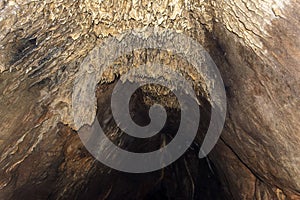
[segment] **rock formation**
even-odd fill
[[[295,0],[218,0],[192,0],[136,1],[56,0],[36,1],[2,0],[0,4],[0,172],[0,199],[164,199],[295,199],[300,199],[300,67],[300,2]],[[78,129],[73,125],[72,100],[73,84],[78,75],[79,66],[87,54],[109,36],[115,36],[126,30],[144,27],[156,27],[173,29],[189,36],[198,41],[210,54],[220,71],[226,88],[228,105],[226,122],[220,140],[207,159],[199,160],[192,149],[175,163],[165,169],[148,174],[140,175],[121,173],[104,166],[93,158],[84,147],[77,134]],[[107,72],[97,87],[98,119],[105,121],[110,112],[108,100],[115,80],[122,76],[122,67],[158,60],[168,63],[176,69],[182,70],[195,83],[204,113],[204,121],[208,119],[209,101],[201,82],[201,74],[194,75],[187,64],[162,51],[142,50],[120,58],[113,66],[118,66]],[[158,94],[154,89],[144,87],[132,102],[144,102],[144,107],[148,106],[145,96],[151,101],[155,98],[165,103],[172,110],[172,96]],[[108,135],[114,140],[123,140],[126,146],[132,143],[128,138],[124,138],[114,122],[109,122],[107,126]],[[171,121],[169,132],[177,124]],[[139,112],[145,108],[133,107]],[[148,142],[144,147],[153,148]],[[164,142],[165,138],[155,138]],[[202,140],[200,135],[196,142]]]

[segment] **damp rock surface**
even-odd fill
[[[61,0],[31,1],[5,0],[0,2],[0,174],[0,199],[91,199],[146,198],[148,193],[167,193],[166,199],[176,198],[171,193],[182,186],[185,193],[174,193],[179,196],[193,199],[204,197],[208,199],[300,199],[300,86],[300,12],[300,2],[296,0],[246,0],[232,1],[221,0],[185,1],[177,0],[155,1],[98,1],[94,0],[78,1]],[[91,50],[109,36],[115,36],[126,30],[147,26],[173,29],[187,35],[198,41],[209,53],[219,68],[226,88],[228,105],[226,122],[221,138],[209,156],[213,170],[209,169],[207,163],[186,162],[187,158],[195,159],[193,152],[188,154],[175,165],[152,176],[143,177],[144,184],[137,189],[134,182],[141,182],[142,178],[122,175],[119,181],[113,182],[121,176],[99,163],[86,151],[77,134],[77,130],[74,126],[72,108],[72,95],[74,82],[77,78],[80,65]],[[207,110],[207,94],[201,84],[201,74],[195,75],[186,63],[176,60],[168,52],[154,51],[136,51],[126,57],[121,57],[105,75],[101,83],[109,85],[129,67],[145,62],[145,56],[150,61],[159,60],[179,70],[196,85],[202,109]],[[221,197],[212,196],[199,179],[195,165],[208,173],[211,188],[220,187],[223,193]],[[97,98],[99,104],[109,97],[109,89],[102,89]],[[171,185],[168,180],[178,180],[178,176],[187,181],[182,185]],[[97,113],[104,118],[106,110]],[[174,179],[176,170],[183,171]],[[201,142],[201,132],[196,141]],[[148,88],[153,97],[157,95]],[[117,190],[122,187],[128,190]]]

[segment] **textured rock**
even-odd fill
[[[252,22],[253,17],[246,17],[239,5],[232,4],[228,6],[228,13],[239,13],[232,16],[240,21],[231,25],[232,31],[220,23],[228,24],[222,16],[220,22],[215,24],[215,34],[230,66],[219,65],[229,91],[229,120],[228,127],[222,137],[241,160],[263,184],[268,184],[276,194],[278,199],[282,199],[284,195],[279,195],[281,190],[287,197],[291,193],[299,195],[300,166],[299,135],[299,121],[300,113],[296,111],[299,106],[299,83],[300,79],[299,72],[299,19],[299,15],[296,11],[299,5],[296,1],[284,2],[280,15],[274,13],[274,3],[256,8],[264,10],[263,20],[265,24],[258,19]],[[241,35],[238,27],[243,27],[243,23],[248,26],[244,32],[247,36]],[[252,46],[259,43],[250,38],[258,38],[262,46],[258,47]],[[260,32],[256,33],[255,27],[260,27]],[[273,199],[269,196],[265,199]]]
[[[148,26],[158,26],[164,28],[171,28],[189,35],[198,41],[208,50],[221,71],[227,91],[228,101],[228,116],[221,140],[210,156],[216,167],[228,199],[300,199],[300,121],[300,99],[300,73],[299,69],[300,57],[300,4],[295,0],[283,1],[279,0],[197,1],[105,1],[16,1],[0,1],[0,4],[0,147],[0,199],[19,199],[25,195],[29,199],[51,199],[84,198],[97,196],[101,199],[127,197],[141,197],[152,189],[160,176],[147,177],[149,185],[140,186],[141,194],[127,193],[113,188],[128,183],[128,177],[124,176],[120,182],[112,184],[119,177],[114,172],[94,161],[82,145],[74,129],[71,102],[73,82],[76,77],[79,65],[90,50],[110,35],[115,35],[127,29]],[[109,71],[103,82],[113,82],[115,77],[123,71],[119,67],[117,71]],[[188,76],[193,77],[187,66],[174,60],[173,68],[181,68]],[[173,59],[163,52],[151,53],[150,58],[163,57],[165,62]],[[130,57],[137,63],[142,60],[144,52],[134,52]],[[119,59],[124,66],[131,62],[124,58]],[[201,80],[200,75],[193,78],[195,84]],[[109,94],[100,93],[99,102]],[[96,184],[101,185],[100,189],[92,187]],[[111,180],[105,185],[101,180]],[[203,94],[203,90],[199,88],[199,95]],[[129,189],[137,186],[128,184]]]

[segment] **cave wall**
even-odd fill
[[[289,194],[299,194],[299,157],[299,112],[295,112],[299,106],[299,31],[299,15],[297,11],[300,5],[295,1],[284,2],[276,1],[265,2],[245,1],[239,1],[232,3],[219,1],[215,8],[216,17],[219,22],[214,23],[213,33],[217,39],[227,61],[229,65],[219,65],[228,88],[227,94],[228,98],[228,122],[222,136],[223,142],[231,148],[238,158],[245,166],[245,176],[248,177],[249,169],[257,179],[248,187],[249,181],[241,181],[245,188],[250,187],[249,196],[254,196],[258,199],[271,199],[300,198]],[[229,182],[233,182],[239,177],[229,176]],[[241,171],[232,166],[230,171]],[[244,199],[241,194],[235,196],[239,199]]]
[[[300,31],[299,12],[300,4],[296,0],[284,1],[259,0],[219,1],[208,0],[200,1],[180,1],[176,0],[162,1],[50,1],[0,1],[0,90],[1,94],[0,123],[1,130],[0,137],[0,197],[4,199],[19,198],[23,195],[29,195],[38,191],[41,197],[61,198],[78,196],[77,192],[84,188],[89,178],[94,176],[98,169],[92,157],[85,153],[78,137],[74,131],[71,103],[73,82],[76,77],[79,65],[90,50],[110,35],[115,35],[127,29],[148,26],[158,26],[164,28],[171,28],[189,35],[201,43],[210,53],[220,70],[226,87],[228,100],[228,113],[225,128],[222,134],[222,138],[210,156],[214,162],[221,176],[228,196],[235,199],[300,199],[300,137],[299,124],[300,114],[296,109],[300,107],[299,96],[299,36]],[[102,174],[107,174],[110,169],[102,168]],[[114,76],[107,76],[108,81],[113,81]]]

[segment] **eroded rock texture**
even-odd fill
[[[255,199],[300,199],[300,114],[299,110],[300,106],[300,73],[299,69],[300,53],[300,3],[295,0],[284,1],[280,0],[219,0],[183,1],[179,0],[157,1],[98,1],[94,0],[78,1],[12,1],[2,0],[0,4],[0,128],[0,199],[72,199],[76,198],[91,199],[145,198],[149,192],[156,193],[166,193],[166,198],[180,197],[189,199],[200,198],[195,191],[203,190],[204,184],[199,184],[201,175],[197,173],[198,161],[192,162],[195,157],[192,152],[169,168],[144,177],[121,175],[105,167],[94,160],[84,148],[78,137],[74,126],[71,102],[73,82],[81,62],[88,52],[110,35],[115,35],[127,29],[154,26],[174,29],[190,36],[203,45],[210,53],[221,72],[226,87],[228,100],[228,110],[226,124],[220,141],[209,157],[213,162],[220,179],[225,197],[212,196],[209,192],[202,192],[202,198]],[[99,89],[98,104],[105,103],[109,86],[122,72],[122,66],[159,59],[181,70],[197,84],[201,80],[200,75],[193,76],[187,65],[175,60],[164,52],[147,52],[141,51],[120,59],[113,69],[107,73],[102,82],[109,85]],[[168,182],[174,176],[185,182],[183,189]],[[98,118],[105,117],[106,110],[98,107]],[[157,185],[165,185],[167,192],[157,192]],[[199,98],[206,98],[199,88]],[[185,171],[176,175],[172,174],[175,170]],[[109,133],[113,137],[116,132],[112,129]],[[149,54],[148,61],[144,61],[145,54]],[[186,192],[181,193],[171,192],[176,190]],[[202,105],[209,104],[204,99]],[[217,181],[212,181],[214,185],[218,185]]]

